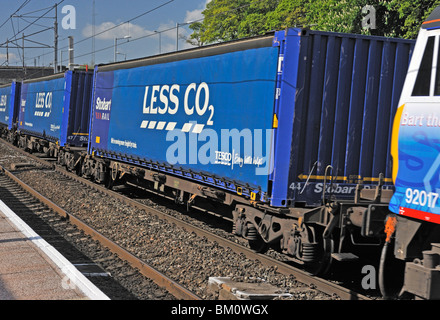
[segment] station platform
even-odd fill
[[[0,300],[110,300],[107,296],[92,283],[56,250],[37,234],[0,200]]]

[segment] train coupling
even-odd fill
[[[385,219],[388,213],[388,206],[384,204],[370,204],[367,206],[354,206],[347,209],[347,221],[351,224],[361,228],[360,232],[363,237],[379,237],[383,234]]]

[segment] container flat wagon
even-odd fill
[[[176,202],[191,206],[210,200],[218,210],[232,211],[235,234],[244,236],[255,250],[264,251],[270,246],[277,248],[317,273],[327,269],[333,259],[343,260],[356,256],[343,246],[351,236],[372,239],[383,236],[383,222],[392,188],[389,148],[392,123],[415,41],[294,29],[289,29],[264,36],[120,63],[95,66],[92,109],[88,151],[81,159],[81,173],[109,186],[127,182],[145,186],[174,198]]]
[[[89,119],[93,73],[81,71],[69,71],[46,77],[23,81],[21,88],[18,122],[18,145],[32,151],[43,152],[51,156],[57,156],[63,148],[76,147],[86,147],[88,140]]]

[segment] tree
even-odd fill
[[[303,11],[305,0],[213,0],[207,4],[206,9],[202,12],[204,16],[202,24],[194,23],[189,26],[194,31],[190,38],[199,43],[212,43],[220,41],[224,41],[233,40],[246,37],[260,35],[272,30],[278,30],[283,28],[301,24],[305,22],[304,18],[305,14]]]
[[[202,46],[205,44],[204,43],[201,38],[201,34],[204,33],[205,30],[204,25],[202,22],[194,22],[188,27],[193,30],[193,32],[186,41],[188,43],[195,46]]]
[[[398,26],[397,27],[404,38],[416,38],[422,23],[426,20],[429,15],[436,7],[440,5],[440,0],[391,0],[389,6],[390,10],[392,10],[398,13],[400,18],[404,21],[402,25]]]
[[[284,29],[290,27],[304,27],[307,25],[306,14],[306,1],[302,0],[280,0],[275,10],[266,14],[266,30],[279,30]]]
[[[416,38],[421,25],[436,6],[440,5],[440,0],[213,0],[207,4],[207,8],[203,11],[204,21],[191,24],[190,28],[194,31],[190,38],[190,43],[201,44],[232,40],[258,35],[274,30],[280,30],[290,27],[308,27],[315,30],[395,37]],[[364,27],[369,14],[374,14],[375,28],[369,27]]]
[[[239,32],[239,26],[241,21],[243,21],[248,14],[247,9],[251,5],[251,0],[213,0],[207,4],[206,8],[203,12],[204,18],[201,27],[191,23],[190,28],[194,30],[195,34],[190,37],[193,39],[198,39],[199,42],[204,43],[211,43],[219,41],[225,41],[237,39],[240,37]]]
[[[318,30],[371,35],[386,36],[400,36],[402,31],[397,27],[404,23],[399,15],[391,4],[392,0],[315,0],[309,2],[307,8],[307,19],[314,29]],[[365,28],[363,23],[370,13],[374,15],[374,20],[375,28]]]

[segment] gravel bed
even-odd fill
[[[33,230],[69,261],[74,265],[78,265],[82,268],[86,268],[86,272],[98,273],[94,275],[84,274],[93,284],[112,300],[175,300],[175,297],[149,279],[105,247],[64,218],[37,201],[0,173],[0,199]],[[101,268],[96,268],[97,264]]]
[[[99,192],[82,187],[76,182],[63,178],[54,171],[25,169],[18,174],[19,178],[33,187],[64,209],[90,224],[101,233],[168,276],[197,294],[204,299],[214,299],[218,298],[207,290],[208,277],[229,277],[246,281],[254,279],[267,282],[276,286],[283,292],[292,293],[292,299],[299,300],[331,300],[336,299],[297,282],[293,276],[280,275],[274,267],[265,267],[258,261],[249,260],[243,255],[234,253],[231,249],[222,247],[215,243],[163,221],[154,215],[149,215],[145,211],[132,208],[117,200],[103,195]],[[3,156],[2,146],[0,143],[0,165],[18,161]],[[174,211],[159,205],[152,205],[167,212]],[[173,215],[181,215],[174,212]]]

